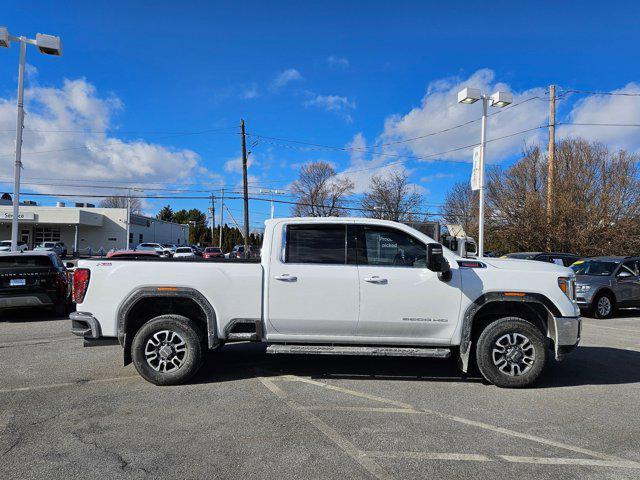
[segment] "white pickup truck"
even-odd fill
[[[447,358],[455,354],[464,373],[474,364],[489,382],[502,387],[523,387],[537,380],[552,353],[558,361],[578,345],[582,323],[574,295],[574,273],[570,269],[542,262],[486,258],[470,260],[458,257],[427,236],[401,223],[361,218],[286,218],[266,221],[261,260],[152,259],[146,260],[108,259],[80,260],[74,275],[74,296],[78,310],[70,315],[73,334],[85,337],[85,346],[117,340],[124,350],[124,365],[133,362],[140,375],[157,386],[185,382],[200,368],[206,349],[216,349],[227,343],[242,341],[267,342],[267,353],[409,356]]]

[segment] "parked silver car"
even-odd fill
[[[581,310],[592,313],[598,318],[612,318],[617,307],[640,307],[640,257],[611,257],[596,257],[588,258],[575,262],[571,267],[576,274],[576,291],[577,303]]]

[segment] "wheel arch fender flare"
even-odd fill
[[[204,295],[195,288],[187,287],[145,286],[134,289],[128,294],[117,309],[117,337],[120,344],[124,349],[124,365],[131,363],[131,354],[130,349],[132,341],[131,335],[127,335],[127,323],[129,319],[129,313],[138,302],[147,298],[186,298],[195,302],[204,312],[207,326],[207,343],[209,348],[214,348],[218,342],[217,314],[214,307]]]
[[[516,302],[522,304],[537,304],[543,306],[547,313],[547,322],[557,316],[560,316],[560,312],[556,305],[547,297],[538,293],[518,292],[518,295],[507,295],[508,292],[499,291],[486,293],[476,298],[466,310],[462,322],[461,336],[459,352],[459,361],[462,371],[466,373],[468,371],[470,351],[471,353],[473,324],[477,313],[484,307],[490,304],[495,303]]]

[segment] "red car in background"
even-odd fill
[[[206,247],[203,252],[201,256],[205,259],[214,258],[222,258],[225,256],[224,255],[221,249],[217,247]]]

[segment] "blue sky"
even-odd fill
[[[323,159],[353,178],[361,192],[371,175],[404,168],[424,195],[424,211],[434,212],[452,183],[469,178],[471,149],[443,155],[438,153],[478,141],[479,123],[417,141],[406,140],[478,118],[481,105],[456,106],[455,93],[460,86],[513,90],[517,102],[539,97],[490,119],[489,139],[545,124],[547,108],[546,87],[552,82],[564,90],[640,92],[640,65],[637,61],[639,4],[635,2],[401,2],[243,2],[240,7],[229,2],[71,1],[50,2],[5,0],[0,21],[13,34],[51,33],[62,36],[64,51],[61,58],[45,57],[30,46],[24,164],[25,191],[48,193],[103,193],[107,189],[83,188],[68,185],[137,186],[157,195],[165,188],[207,190],[223,184],[236,190],[240,182],[238,122],[245,117],[248,132],[286,140],[261,139],[252,148],[251,180],[253,188],[287,188],[301,163]],[[640,121],[640,98],[567,94],[559,104],[560,120]],[[0,51],[0,162],[3,180],[11,178],[18,47]],[[578,135],[636,151],[640,145],[638,129],[582,128],[566,126],[559,135]],[[488,145],[487,162],[510,164],[525,143],[546,142],[544,128]],[[204,200],[147,200],[144,207],[150,214],[169,201],[174,207],[207,207]],[[267,203],[254,202],[251,223],[258,225],[269,211]],[[312,149],[285,139],[359,150]],[[241,216],[241,202],[230,202],[235,216]],[[403,142],[392,147],[371,148],[379,143]],[[277,213],[286,216],[289,206],[278,206]],[[39,182],[65,186],[34,185]],[[39,198],[43,204],[55,198]]]

